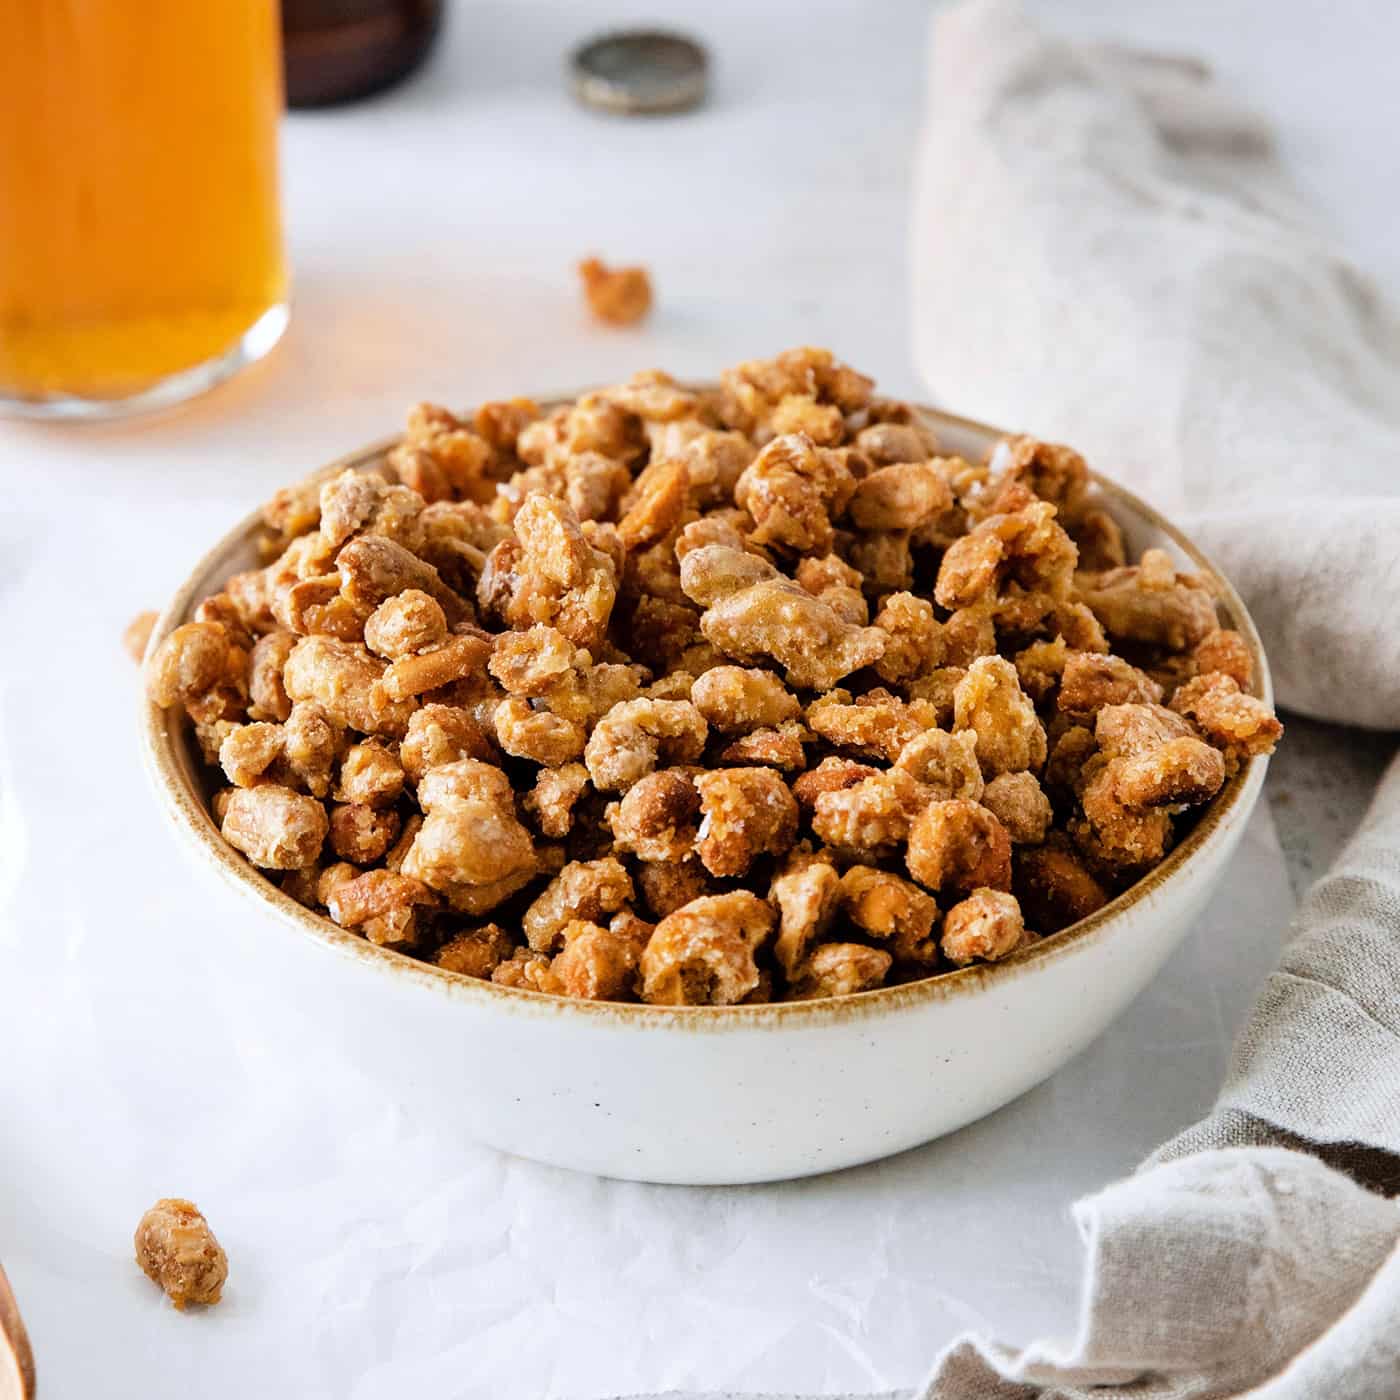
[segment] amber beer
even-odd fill
[[[286,275],[278,201],[277,128],[283,99],[277,0],[0,0],[0,409],[40,415],[94,415],[169,402],[206,387],[271,348],[285,324]]]

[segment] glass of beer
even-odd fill
[[[35,417],[105,417],[165,406],[208,388],[270,350],[286,325],[287,278],[278,199],[277,130],[283,101],[278,0],[0,0],[0,335],[0,411]]]

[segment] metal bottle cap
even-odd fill
[[[593,107],[626,114],[672,112],[692,107],[702,100],[706,87],[708,58],[704,47],[681,34],[644,30],[629,30],[605,34],[589,41],[572,53],[570,64],[575,94],[582,101]]]

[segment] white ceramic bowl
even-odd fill
[[[584,1002],[510,989],[444,971],[374,945],[301,907],[226,846],[203,803],[197,750],[184,718],[147,705],[143,724],[149,771],[174,826],[204,864],[248,896],[250,932],[268,972],[268,1014],[293,1014],[317,1036],[332,1037],[386,1097],[412,1106],[465,1136],[541,1161],[615,1177],[686,1184],[745,1183],[802,1176],[873,1160],[923,1143],[986,1115],[1044,1080],[1097,1037],[1143,989],[1191,927],[1227,868],[1263,782],[1266,759],[1247,761],[1160,867],[1094,915],[996,965],[978,965],[918,982],[849,997],[767,1006],[676,1008]],[[1271,700],[1268,671],[1253,624],[1234,590],[1187,539],[1137,498],[1098,477],[1098,488],[1135,552],[1158,545],[1215,580],[1223,622],[1243,633],[1254,655],[1258,694]],[[154,628],[153,647],[234,571],[251,566],[258,517],[238,526],[204,558]],[[945,451],[980,455],[1001,432],[930,410]],[[375,466],[391,441],[344,458],[326,471]]]

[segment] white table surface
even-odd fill
[[[940,1345],[970,1326],[1017,1340],[1072,1324],[1078,1249],[1066,1209],[1208,1107],[1238,1022],[1282,937],[1293,894],[1267,808],[1256,814],[1233,880],[1158,981],[1098,1044],[1047,1084],[980,1125],[886,1163],[790,1186],[704,1191],[605,1183],[501,1157],[382,1106],[287,1018],[269,1016],[236,934],[243,907],[189,870],[147,794],[134,739],[136,678],[117,641],[127,617],[162,600],[208,540],[280,482],[396,426],[406,402],[574,387],[654,364],[695,375],[797,342],[829,343],[895,393],[916,393],[906,341],[904,221],[927,13],[918,3],[713,3],[705,7],[457,2],[442,52],[416,82],[374,103],[288,122],[284,174],[297,295],[291,332],[267,365],[167,419],[98,429],[0,425],[0,616],[7,642],[0,683],[0,1252],[31,1327],[45,1400],[79,1397],[596,1397],[647,1389],[874,1390],[914,1384]],[[1327,6],[1045,2],[1034,7],[1071,31],[1191,48],[1213,59],[1275,118],[1299,178],[1362,261],[1395,280],[1400,270],[1396,186],[1381,158],[1400,120],[1391,67],[1400,27],[1394,8],[1352,0]],[[637,123],[581,113],[564,94],[559,67],[571,41],[611,23],[662,15],[709,40],[717,62],[712,104],[688,117]],[[131,1264],[130,1234],[142,1210],[161,1194],[188,1194],[205,1206],[233,1261],[226,1303],[205,1315],[175,1315]],[[580,313],[571,264],[590,250],[652,267],[660,307],[639,331],[601,331]]]

